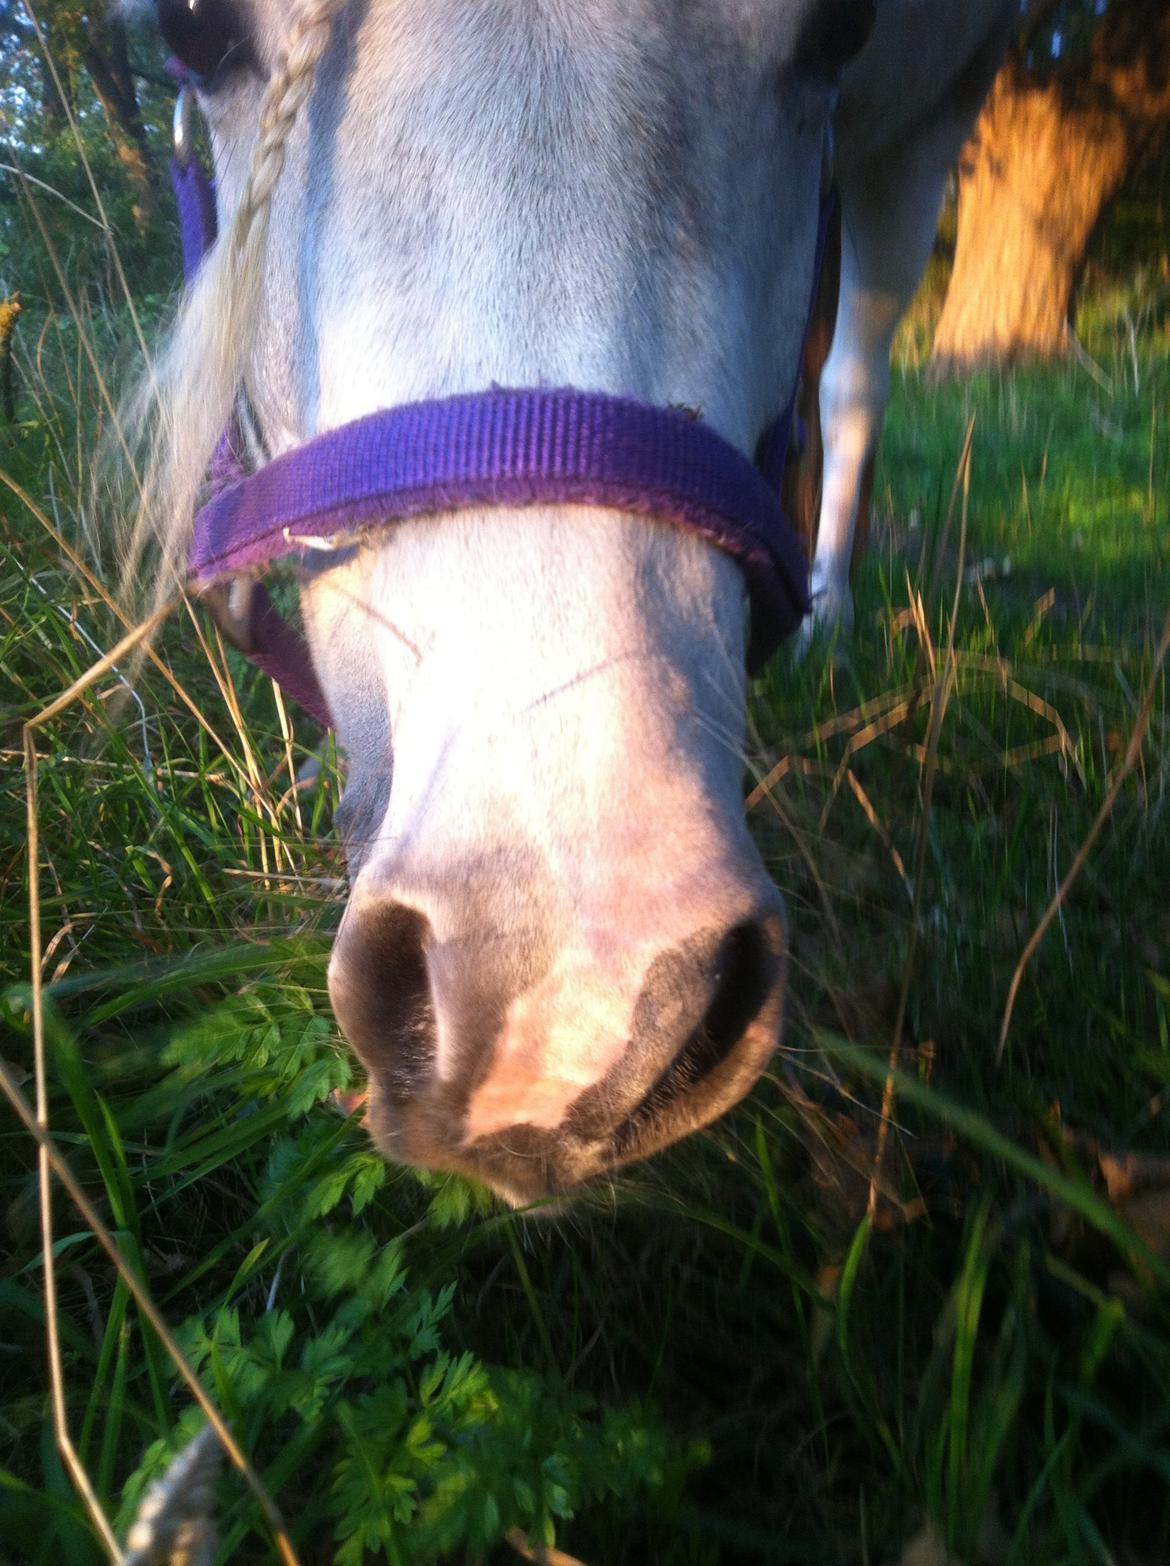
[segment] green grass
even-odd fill
[[[131,674],[143,711],[111,677],[39,734],[40,866],[52,1133],[283,1509],[305,1561],[486,1559],[513,1525],[600,1564],[886,1561],[930,1518],[963,1561],[993,1534],[996,1562],[1157,1562],[1170,1552],[1170,1343],[1164,1273],[1091,1181],[1087,1140],[1152,1156],[1170,1151],[1162,1105],[1170,1076],[1170,856],[1166,682],[1159,679],[1144,754],[1023,981],[1002,1058],[995,1047],[1017,958],[1096,815],[1138,712],[1167,603],[1170,351],[1105,325],[1090,343],[1094,362],[931,389],[905,350],[876,487],[875,545],[859,574],[856,639],[799,667],[778,658],[753,695],[753,781],[789,758],[751,816],[792,915],[793,965],[785,1055],[776,1072],[723,1124],[583,1199],[557,1224],[508,1215],[466,1186],[386,1169],[324,1100],[354,1072],[327,1012],[323,965],[344,892],[328,830],[337,777],[298,797],[289,784],[318,737],[300,718],[287,744],[269,686],[233,663],[246,729],[235,726],[188,621],[167,627],[158,649],[223,746],[151,667]],[[0,1054],[18,1076],[30,1072],[26,849],[19,726],[118,640],[121,627],[28,511],[5,494],[0,591],[4,1008]],[[158,1342],[86,1229],[62,1199],[55,1208],[61,1340],[72,1433],[99,1494],[124,1530],[145,1482],[200,1421]],[[102,1556],[52,1445],[33,1145],[10,1115],[0,1125],[5,1256],[0,1272],[0,1559],[86,1563]],[[0,465],[72,531],[81,504],[79,428],[95,393],[66,334]],[[217,1492],[223,1560],[273,1559],[258,1508],[234,1474]],[[866,1205],[886,1066],[900,1016],[900,1087],[876,1210]],[[965,551],[948,504],[970,415],[975,415]]]

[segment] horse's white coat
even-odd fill
[[[313,568],[301,588],[305,628],[349,764],[340,822],[355,880],[330,972],[335,1004],[371,1070],[371,1128],[390,1154],[476,1171],[514,1199],[577,1179],[707,1122],[748,1089],[776,1044],[783,966],[780,904],[744,828],[741,787],[744,706],[742,582],[731,559],[679,530],[611,512],[560,507],[470,512],[405,525]],[[691,408],[746,453],[790,397],[808,307],[815,233],[835,84],[832,41],[864,6],[860,0],[352,0],[287,143],[288,164],[272,196],[264,291],[244,362],[248,399],[270,455],[382,406],[500,385],[577,385]],[[289,20],[284,0],[249,0],[255,71],[236,72],[204,95],[224,215],[242,199],[265,83]],[[857,385],[889,323],[871,288],[829,377],[841,405],[832,481],[846,488],[867,438],[864,408],[881,400]],[[709,1007],[734,1008],[750,991],[755,997],[716,1061],[686,1067],[662,1110],[663,1077]],[[929,20],[969,9],[957,0],[886,0],[887,9]]]

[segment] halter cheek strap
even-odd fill
[[[742,568],[753,611],[748,670],[759,668],[808,610],[807,564],[802,545],[782,514],[778,491],[791,441],[795,386],[786,410],[761,440],[759,467],[705,424],[683,412],[575,388],[492,389],[485,392],[393,407],[324,434],[248,474],[229,430],[215,455],[212,498],[196,514],[190,560],[193,585],[202,592],[236,572],[258,573],[276,560],[346,543],[384,530],[397,522],[479,505],[518,508],[556,502],[603,506],[686,528],[732,555]],[[246,654],[327,727],[332,723],[305,641],[278,613],[258,581],[233,629]],[[171,174],[179,211],[185,270],[190,280],[215,238],[215,191],[190,147],[189,133],[177,147]],[[821,213],[816,275],[832,210],[827,205]],[[187,114],[182,90],[175,120]]]

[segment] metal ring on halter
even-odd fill
[[[188,85],[182,85],[177,93],[173,119],[173,146],[175,162],[180,170],[186,170],[194,153],[195,113],[196,107],[194,93]]]
[[[245,655],[251,655],[254,650],[254,639],[252,630],[254,596],[257,584],[252,578],[240,576],[204,590],[200,596],[223,635],[232,646]]]

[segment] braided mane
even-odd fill
[[[261,105],[255,149],[243,195],[191,286],[173,331],[131,397],[124,421],[132,446],[144,453],[136,500],[122,533],[123,587],[130,591],[140,576],[142,551],[153,543],[159,548],[154,594],[160,601],[182,582],[194,506],[220,436],[230,420],[253,348],[267,254],[271,197],[284,168],[288,138],[311,91],[317,69],[330,41],[333,22],[348,0],[304,0],[295,10]]]

